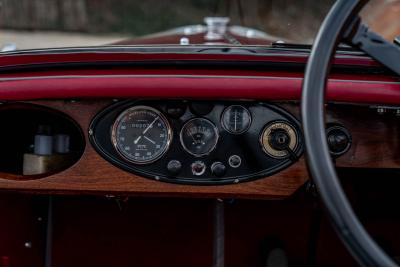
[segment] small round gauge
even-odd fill
[[[218,131],[215,125],[210,121],[206,119],[202,118],[195,118],[188,121],[184,124],[180,133],[180,140],[183,147],[187,152],[193,155],[198,157],[209,154],[216,147],[219,137]]]
[[[238,105],[233,105],[228,107],[224,110],[224,111],[222,115],[221,123],[224,129],[230,133],[235,134],[241,134],[247,131],[249,128],[251,124],[251,120],[252,120],[249,110],[242,106]]]
[[[281,122],[277,121],[269,124],[265,126],[263,131],[260,137],[260,143],[265,153],[272,157],[277,159],[281,159],[289,156],[288,148],[293,151],[297,148],[298,144],[298,138],[297,133],[293,126],[286,122]]]
[[[146,164],[154,162],[163,156],[168,149],[172,139],[172,130],[167,120],[162,113],[152,107],[144,106],[135,106],[123,111],[118,117],[114,123],[112,129],[112,143],[119,154],[125,159],[136,164]]]

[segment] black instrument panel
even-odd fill
[[[118,167],[140,176],[161,181],[186,184],[205,185],[232,184],[266,177],[286,168],[297,160],[303,152],[303,143],[299,123],[293,116],[281,108],[271,104],[248,101],[202,101],[168,100],[163,101],[151,100],[131,100],[116,103],[108,107],[95,116],[90,126],[89,137],[92,144],[99,153],[107,160]]]

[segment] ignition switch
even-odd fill
[[[265,153],[272,157],[277,159],[281,159],[285,158],[289,156],[296,158],[296,155],[292,155],[296,149],[298,145],[298,136],[296,131],[293,126],[286,122],[273,122],[265,127],[260,138],[260,142]]]

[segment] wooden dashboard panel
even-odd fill
[[[308,180],[308,175],[304,156],[296,163],[283,171],[264,179],[231,185],[207,186],[196,186],[165,183],[137,176],[122,170],[116,167],[101,157],[94,149],[88,140],[88,130],[90,122],[97,113],[113,102],[109,100],[95,100],[73,101],[51,100],[53,101],[33,101],[29,103],[45,106],[65,113],[78,123],[83,130],[86,141],[86,145],[83,155],[79,161],[65,171],[39,179],[24,180],[17,176],[12,176],[5,174],[0,174],[0,190],[6,190],[41,193],[72,194],[130,195],[148,196],[146,195],[193,197],[248,198],[280,199],[291,195]],[[366,106],[359,106],[336,104],[327,106],[327,121],[340,123],[346,127],[352,135],[353,143],[349,151],[337,160],[337,166],[342,167],[385,168],[397,168],[400,163],[400,157],[398,137],[399,133],[398,118],[394,115],[378,115],[376,110]],[[295,103],[282,103],[278,104],[298,118],[299,116],[299,105]]]
[[[381,114],[377,112],[378,108],[373,106],[349,105],[330,105],[327,109],[328,120],[333,121],[338,121],[351,131],[353,141],[350,150],[337,160],[337,166],[342,167],[373,168],[400,168],[400,118],[395,107],[382,107],[384,112]]]
[[[229,198],[233,197],[254,198],[283,198],[292,194],[308,180],[305,163],[302,159],[285,170],[265,179],[231,185],[217,186],[194,186],[165,183],[137,176],[117,168],[99,155],[88,141],[88,133],[89,125],[93,117],[101,110],[112,103],[112,101],[96,100],[94,101],[34,101],[29,103],[45,106],[62,112],[68,115],[80,125],[85,135],[86,145],[83,155],[79,161],[71,167],[64,171],[44,178],[28,180],[19,180],[17,176],[11,176],[4,174],[0,175],[0,189],[5,190],[67,194],[80,194],[125,195],[150,195],[194,197],[214,197]]]

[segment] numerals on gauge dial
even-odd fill
[[[157,110],[151,107],[145,106],[136,106],[126,110],[119,115],[112,128],[112,142],[115,148],[124,159],[137,164],[147,164],[155,161],[165,154],[170,144],[172,137],[172,130],[166,118]]]
[[[218,140],[219,136],[218,131],[215,125],[210,121],[206,119],[202,118],[194,118],[185,123],[182,128],[180,135],[181,144],[186,151],[191,154],[198,157],[209,154],[216,147]]]

